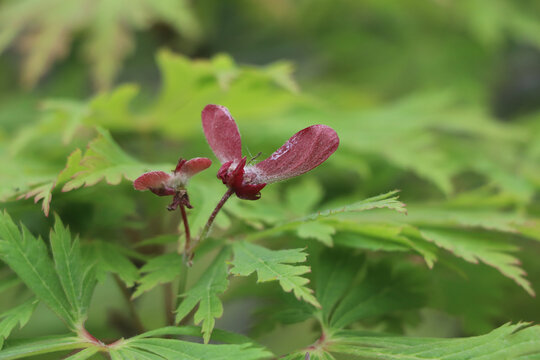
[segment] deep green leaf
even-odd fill
[[[34,293],[38,298],[46,304],[61,318],[71,327],[76,327],[78,320],[74,315],[61,283],[55,270],[54,265],[48,254],[48,250],[45,244],[41,239],[37,239],[22,225],[21,230],[15,225],[7,213],[3,212],[0,216],[0,257],[22,280]]]
[[[15,275],[14,274],[10,274],[10,275],[5,277],[5,278],[0,279],[0,293],[20,284],[21,284],[21,280]]]
[[[55,268],[73,313],[74,318],[81,324],[86,318],[87,310],[92,296],[96,281],[92,264],[85,260],[81,255],[80,247],[78,238],[73,239],[68,228],[64,227],[58,215],[53,230],[50,234],[50,241],[52,253],[55,264]]]
[[[219,254],[193,287],[179,296],[183,297],[176,311],[176,322],[180,322],[198,303],[198,308],[194,315],[194,320],[195,324],[203,323],[201,329],[205,343],[209,342],[215,323],[215,319],[221,317],[223,313],[223,306],[217,294],[225,292],[229,286],[228,275],[228,267],[226,262],[230,256],[230,248],[225,248]]]
[[[402,268],[382,262],[368,267],[365,275],[359,283],[351,283],[349,290],[336,306],[330,317],[330,326],[336,328],[343,328],[357,321],[407,310],[418,309],[425,304],[426,296],[423,282],[413,268],[406,267]]]
[[[323,314],[326,321],[328,321],[338,302],[350,291],[353,280],[357,273],[365,267],[364,258],[357,255],[350,250],[336,249],[321,252],[319,260],[316,265],[315,269],[316,289],[316,296],[322,307]]]

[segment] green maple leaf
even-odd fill
[[[50,235],[51,248],[53,259],[49,257],[47,246],[40,238],[35,238],[24,225],[19,229],[6,213],[0,215],[0,259],[6,263],[35,295],[41,301],[47,305],[73,330],[78,329],[86,318],[86,314],[95,284],[95,279],[92,265],[81,257],[79,242],[71,237],[68,229],[63,226],[59,218],[57,218],[54,229]]]
[[[52,198],[52,194],[57,185],[63,184],[68,181],[73,176],[84,169],[80,164],[82,153],[80,149],[77,149],[68,156],[65,168],[61,171],[55,179],[49,182],[37,186],[19,196],[19,199],[23,198],[27,199],[33,197],[35,203],[42,201],[42,209],[45,215],[48,216],[50,209],[50,205]]]
[[[77,312],[71,306],[64,291],[62,284],[55,270],[54,264],[48,254],[48,250],[44,242],[40,239],[35,237],[23,226],[19,229],[13,222],[7,213],[0,214],[0,259],[5,262],[34,293],[39,299],[45,303],[61,318],[72,327],[76,327],[80,320],[73,314]]]
[[[117,244],[103,241],[92,241],[92,242],[85,244],[85,251],[89,258],[95,261],[95,268],[96,278],[101,281],[102,281],[107,273],[111,273],[118,276],[128,287],[132,287],[139,278],[138,270],[137,268],[130,259],[130,257],[136,257],[137,254]]]
[[[80,322],[85,320],[87,311],[96,282],[93,265],[89,263],[88,259],[82,257],[78,238],[73,239],[68,229],[64,227],[58,216],[55,223],[54,229],[50,234],[50,241],[56,272],[64,290],[64,292],[76,319]]]
[[[399,336],[379,336],[373,334],[345,330],[334,334],[325,351],[332,353],[348,354],[358,357],[379,360],[466,360],[482,360],[499,359],[503,360],[518,359],[534,359],[540,355],[540,326],[529,326],[525,324],[506,324],[485,335],[466,338],[445,339],[427,338],[411,338]]]
[[[310,267],[302,265],[290,265],[306,261],[307,255],[302,249],[276,250],[270,250],[263,247],[245,242],[237,242],[233,245],[234,253],[233,267],[231,270],[232,275],[247,276],[256,271],[258,278],[258,282],[272,281],[277,280],[284,291],[288,292],[292,291],[298,299],[302,299],[316,307],[320,307],[319,301],[312,295],[313,291],[306,286],[309,280],[301,275],[310,272]]]
[[[83,186],[92,186],[103,180],[112,185],[116,185],[124,178],[129,180],[133,180],[147,169],[147,165],[142,164],[124,152],[113,140],[109,132],[103,129],[98,129],[99,134],[97,138],[89,143],[87,150],[77,166],[79,171],[75,173],[67,183],[63,186],[62,191],[66,192]]]
[[[84,186],[92,186],[104,180],[111,185],[118,185],[124,178],[131,181],[150,168],[167,169],[173,166],[163,164],[152,166],[139,162],[121,149],[106,129],[97,128],[98,136],[88,144],[88,148],[84,154],[80,149],[76,149],[68,156],[65,168],[53,179],[43,184],[38,185],[23,193],[19,198],[27,198],[34,197],[34,202],[42,201],[42,209],[46,216],[49,214],[53,191],[61,185],[63,193]]]
[[[147,29],[155,23],[166,23],[176,32],[187,38],[194,40],[200,35],[200,29],[186,0],[166,0],[156,1],[146,0],[132,1],[127,8],[122,2],[103,0],[45,0],[38,2],[31,0],[3,1],[0,13],[0,53],[13,43],[18,42],[25,57],[22,72],[22,83],[27,86],[33,86],[55,62],[66,56],[73,38],[76,34],[84,33],[83,49],[85,58],[91,64],[96,86],[101,90],[110,87],[123,61],[134,49],[133,32]]]
[[[5,312],[0,314],[0,350],[2,349],[3,343],[5,339],[9,336],[11,332],[17,325],[21,328],[28,322],[38,302],[36,299],[30,299],[22,304],[15,307]]]
[[[217,294],[225,292],[229,286],[228,275],[228,267],[226,262],[230,255],[230,249],[226,248],[213,260],[212,264],[203,274],[194,286],[185,293],[180,295],[183,298],[176,311],[176,321],[180,322],[195,306],[199,305],[194,317],[195,324],[203,323],[201,330],[203,334],[204,342],[208,343],[215,324],[215,318],[221,317],[223,313],[223,306]]]
[[[138,286],[132,297],[135,298],[150,290],[160,284],[171,282],[184,270],[183,260],[181,256],[176,253],[170,253],[158,256],[151,259],[139,270],[142,275],[138,281]]]
[[[50,336],[43,338],[34,338],[28,341],[24,341],[18,344],[4,348],[0,353],[0,360],[9,360],[35,356],[62,351],[88,348],[89,343],[81,340],[80,338],[73,336]]]
[[[525,278],[526,274],[524,270],[520,267],[520,260],[510,254],[516,252],[518,248],[506,240],[496,236],[492,233],[481,231],[462,231],[454,229],[433,229],[422,229],[421,233],[423,237],[446,249],[451,252],[456,256],[460,257],[469,262],[474,263],[482,262],[497,269],[501,273],[514,281],[533,297],[535,293],[529,281]]]

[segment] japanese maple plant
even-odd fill
[[[420,309],[427,304],[425,271],[420,266],[433,267],[438,247],[450,248],[443,235],[457,229],[422,219],[408,223],[395,219],[379,221],[380,211],[392,211],[403,217],[407,210],[394,191],[348,204],[323,202],[320,188],[311,181],[303,181],[288,187],[268,185],[302,175],[324,163],[338,148],[340,140],[336,131],[325,125],[312,125],[299,131],[266,159],[245,155],[238,126],[226,107],[208,104],[202,111],[202,131],[220,166],[213,166],[218,176],[210,181],[203,176],[213,164],[206,152],[188,160],[182,156],[171,172],[138,163],[122,151],[107,131],[101,129],[85,154],[75,151],[48,191],[64,181],[64,191],[99,182],[104,177],[112,184],[120,182],[110,174],[101,175],[102,163],[112,164],[133,182],[133,188],[171,199],[165,208],[157,198],[148,199],[146,213],[176,222],[177,233],[156,234],[128,248],[100,239],[81,242],[57,216],[47,242],[32,234],[24,225],[18,226],[6,212],[0,215],[0,258],[14,275],[14,284],[24,284],[31,295],[18,306],[0,316],[0,359],[37,358],[140,360],[179,359],[419,359],[462,359],[453,355],[461,353],[468,359],[513,359],[515,354],[537,354],[534,340],[539,334],[538,327],[525,324],[506,324],[484,336],[443,340],[396,336],[404,331],[405,323],[417,321]],[[115,330],[102,334],[92,326],[91,299],[101,283],[113,278],[125,301],[125,315],[118,321],[111,320]],[[4,342],[18,325],[25,325],[39,303],[45,305],[62,320],[70,331],[69,335],[38,337]],[[277,328],[282,330],[291,324],[303,324],[299,329],[278,338],[283,347],[258,343],[257,336]],[[533,294],[532,288],[510,256],[500,268],[502,273]],[[139,299],[163,287],[162,301],[151,301],[151,318],[142,318]],[[377,250],[408,254],[406,258],[377,256]],[[224,309],[225,300],[237,300],[242,310]],[[229,323],[216,324],[216,319],[226,318],[230,311]],[[241,278],[256,274],[257,284]],[[221,198],[213,196],[216,186],[221,188]],[[136,198],[147,196],[131,190],[130,196]],[[245,323],[254,324],[249,330],[239,330]],[[26,195],[40,197],[41,188]],[[265,201],[265,192],[273,194],[270,201]],[[328,176],[333,176],[330,166],[325,165]],[[372,216],[362,218],[367,209]]]
[[[236,194],[239,198],[249,200],[256,200],[261,197],[260,191],[269,183],[285,180],[302,174],[320,165],[338,148],[339,142],[338,136],[334,130],[324,125],[313,125],[298,132],[268,158],[254,165],[247,165],[247,157],[242,157],[242,147],[240,134],[236,123],[230,114],[227,108],[217,105],[208,105],[202,112],[202,122],[205,135],[208,143],[221,163],[217,176],[226,185],[228,189],[211,214],[203,230],[195,243],[191,244],[190,230],[185,208],[192,208],[186,189],[187,182],[191,176],[209,167],[212,162],[206,158],[197,158],[187,161],[181,158],[172,175],[161,171],[156,171],[145,173],[135,180],[134,187],[138,190],[149,190],[160,196],[173,195],[174,199],[167,210],[174,210],[179,207],[181,212],[185,231],[185,246],[184,253],[190,260],[193,255],[194,248],[207,236],[216,216],[231,195]]]

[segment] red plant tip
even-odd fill
[[[202,120],[203,130],[209,145],[222,164],[218,174],[219,178],[242,199],[256,200],[260,198],[260,190],[268,183],[285,180],[302,174],[318,166],[337,150],[339,144],[339,137],[333,129],[325,125],[315,125],[305,128],[294,135],[282,146],[268,158],[254,165],[246,165],[246,158],[242,157],[240,134],[236,123],[225,106],[213,105],[207,105],[202,112]]]
[[[159,196],[174,196],[173,202],[169,206],[169,210],[174,210],[180,205],[184,205],[189,208],[191,208],[185,189],[191,177],[200,172],[208,168],[212,163],[210,159],[206,158],[194,158],[189,160],[180,159],[172,173],[166,173],[162,171],[155,171],[146,173],[138,177],[133,184],[135,189],[140,191],[149,190]]]

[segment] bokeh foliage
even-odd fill
[[[253,342],[258,340],[274,353],[302,359],[308,350],[312,359],[431,357],[444,360],[458,349],[478,347],[461,355],[479,359],[492,353],[508,359],[539,353],[538,328],[517,323],[540,320],[538,302],[533,296],[540,286],[540,202],[540,6],[537,1],[421,0],[211,1],[122,2],[99,1],[5,1],[0,1],[0,145],[0,206],[30,230],[20,230],[3,214],[0,231],[0,344],[13,332],[13,342],[0,357],[13,358],[31,348],[61,350],[86,348],[81,356],[100,356],[72,335],[29,345],[17,345],[17,339],[66,332],[64,325],[50,321],[47,304],[75,333],[85,319],[92,333],[106,340],[136,335],[122,292],[130,291],[144,327],[158,331],[125,341],[111,356],[172,356],[177,351],[199,357],[204,348],[171,337],[193,335],[230,344],[210,351],[246,359],[265,358],[269,352]],[[200,327],[167,327],[165,313],[159,320],[154,309],[163,307],[162,292],[182,278],[182,258],[175,253],[180,230],[178,214],[166,212],[166,200],[132,190],[130,182],[146,170],[170,170],[179,157],[213,156],[201,132],[200,111],[209,102],[227,106],[239,124],[246,154],[267,156],[295,132],[310,124],[323,123],[333,127],[341,137],[340,147],[328,162],[301,178],[264,188],[261,201],[250,202],[232,199],[219,216],[212,237],[199,251],[175,320],[193,319]],[[215,177],[218,167],[216,163],[190,183],[192,232],[198,233],[225,189]],[[44,290],[22,266],[22,254],[29,254],[55,289]],[[234,303],[254,308],[247,321],[235,321]],[[248,322],[252,339],[241,339],[217,329],[241,330]],[[299,323],[303,332],[292,345],[284,329]],[[91,81],[84,61],[67,53],[81,53],[92,65]],[[431,336],[474,336],[463,340],[425,339]],[[64,277],[67,268],[84,281],[73,283]],[[20,88],[16,67],[25,85],[37,85],[31,92]],[[18,256],[8,243],[22,241]],[[330,338],[306,347],[323,333]],[[385,337],[389,334],[405,334],[413,337]]]

